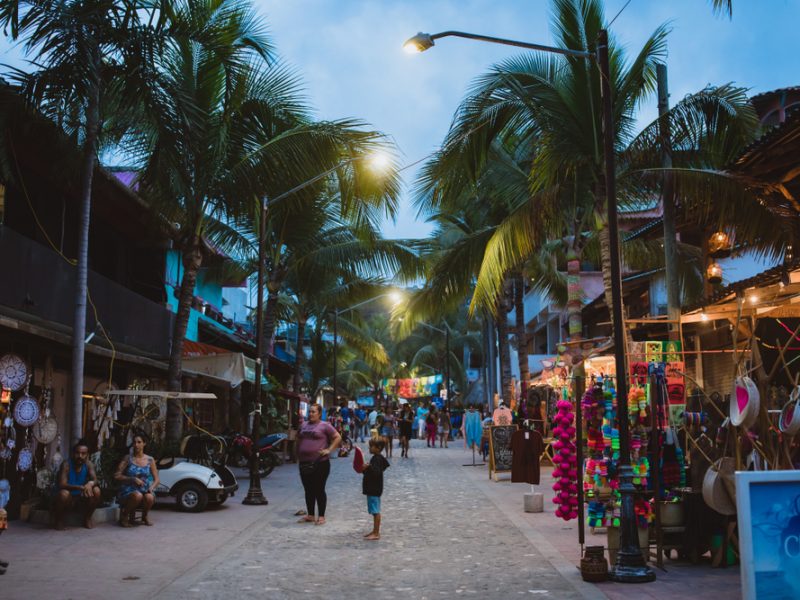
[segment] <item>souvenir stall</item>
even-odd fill
[[[690,461],[689,484],[718,519],[708,543],[708,531],[691,526],[687,509],[687,533],[701,529],[701,535],[691,548],[696,554],[711,546],[714,566],[734,563],[740,549],[737,541],[753,534],[749,514],[740,514],[737,506],[740,491],[734,478],[744,472],[768,474],[797,470],[800,460],[800,445],[796,436],[800,431],[800,338],[800,269],[794,264],[772,269],[752,278],[724,288],[704,304],[687,308],[682,317],[683,326],[692,347],[685,355],[696,354],[695,364],[685,372],[689,392],[682,420],[680,437],[686,441]],[[797,511],[790,506],[771,527],[778,532]],[[749,549],[741,546],[743,554]]]
[[[26,516],[31,506],[24,501],[34,494],[34,490],[46,490],[53,484],[55,472],[63,460],[58,423],[53,415],[51,387],[32,386],[33,373],[29,364],[17,354],[0,355],[0,509],[7,509],[11,517]]]
[[[589,356],[560,383],[561,394],[553,422],[553,437],[548,442],[548,455],[554,463],[554,483],[556,516],[565,520],[579,519],[579,542],[607,547],[609,564],[614,564],[619,538],[621,507],[618,474],[620,444],[616,397],[616,377],[614,356]],[[683,549],[682,543],[674,542],[666,534],[680,537],[684,530],[680,503],[687,485],[687,466],[685,458],[685,440],[682,444],[676,424],[685,418],[685,383],[681,341],[650,340],[628,343],[628,407],[630,439],[630,461],[635,475],[634,485],[638,492],[634,506],[643,553],[648,559],[650,543],[656,546],[654,556],[661,565],[664,550],[670,547]],[[606,539],[600,544],[586,541],[586,526],[592,537],[605,534]],[[601,352],[608,344],[598,344]]]

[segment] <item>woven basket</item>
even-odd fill
[[[583,558],[581,559],[580,566],[581,575],[584,581],[595,583],[605,581],[608,576],[608,564],[605,558],[603,546],[586,546]]]
[[[704,476],[702,492],[704,501],[711,508],[722,515],[736,515],[736,503],[734,478],[735,466],[735,460],[730,457],[723,457],[715,462],[708,470]]]

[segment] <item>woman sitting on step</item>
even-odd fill
[[[152,525],[148,515],[155,501],[154,490],[159,485],[159,478],[154,459],[144,453],[146,438],[141,434],[136,434],[133,439],[132,452],[121,461],[114,476],[115,480],[122,483],[117,496],[121,508],[119,524],[123,527],[130,527],[134,524],[134,515],[136,510],[142,508],[142,523],[148,526]]]

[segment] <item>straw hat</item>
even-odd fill
[[[703,480],[702,493],[705,503],[718,513],[725,515],[736,515],[735,482],[734,484],[735,461],[730,457],[723,457],[715,462],[707,471]]]
[[[741,426],[748,429],[754,425],[758,416],[760,405],[760,395],[757,387],[750,377],[744,376],[735,378],[730,403],[730,418],[732,423],[737,426]]]

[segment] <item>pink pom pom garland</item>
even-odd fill
[[[556,439],[553,445],[555,451],[553,477],[556,481],[553,485],[553,490],[557,492],[552,501],[557,505],[556,515],[567,522],[578,517],[577,506],[577,451],[574,438],[576,429],[573,425],[575,418],[571,402],[562,400],[557,403],[558,411],[554,418],[554,425],[553,434]]]

